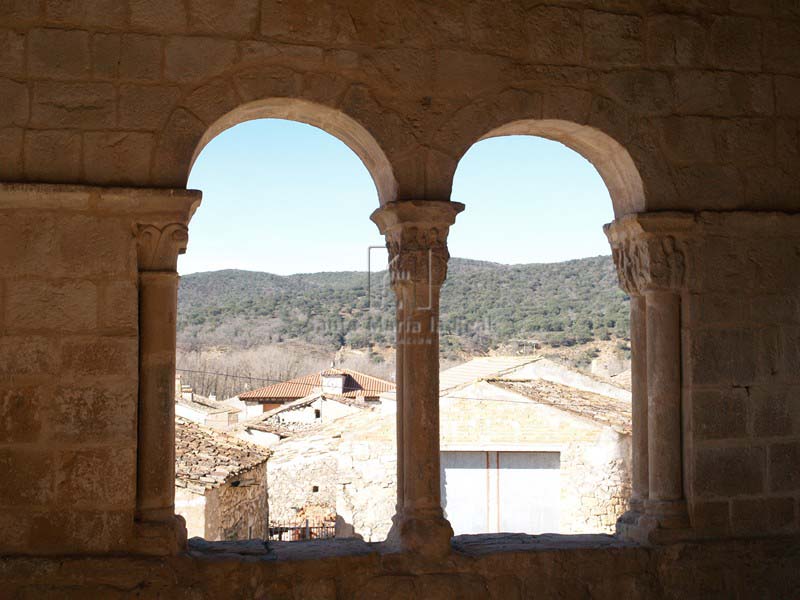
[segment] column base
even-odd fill
[[[451,542],[453,535],[452,527],[441,513],[437,515],[418,514],[414,515],[394,515],[393,524],[386,541],[395,546],[401,551],[431,557],[441,557],[451,553]]]
[[[631,510],[625,513],[617,522],[617,533],[622,538],[646,545],[661,545],[687,541],[696,537],[696,532],[691,529],[685,501],[654,501],[648,500],[644,502],[645,513]]]
[[[187,550],[187,531],[184,518],[179,515],[172,515],[170,519],[155,521],[135,521],[135,536],[132,551],[140,554],[161,556],[178,554]]]

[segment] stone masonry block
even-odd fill
[[[178,101],[180,94],[179,87],[161,85],[155,86],[133,85],[121,85],[120,90],[120,99],[119,112],[120,126],[124,128],[144,130],[157,130],[163,128]]]
[[[48,512],[34,517],[31,526],[31,538],[36,541],[36,553],[53,554],[61,554],[78,551],[90,553],[100,553],[124,550],[132,538],[134,521],[133,511],[80,510],[68,509]],[[97,592],[97,597],[108,597],[109,586],[105,586]]]
[[[689,166],[681,167],[675,170],[674,180],[678,195],[684,202],[687,207],[702,203],[705,208],[719,210],[735,210],[742,206],[744,194],[740,181],[740,174],[736,167],[729,165],[707,164],[694,164]]]
[[[104,79],[106,80],[118,78],[119,72],[121,45],[121,36],[118,34],[95,33],[92,37],[92,69],[93,79]]]
[[[100,447],[80,450],[65,450],[61,452],[54,469],[56,473],[56,500],[64,506],[79,508],[90,508],[122,509],[131,507],[135,503],[136,457],[134,448],[108,448]]]
[[[105,275],[132,275],[136,267],[135,244],[129,223],[116,219],[77,215],[60,217],[58,224],[59,231],[58,240],[59,253],[63,269],[78,277],[82,276],[89,277]]]
[[[27,131],[25,139],[24,162],[27,176],[38,180],[56,183],[63,182],[73,182],[79,180],[82,142],[80,133],[67,130],[47,130],[45,131]]]
[[[116,93],[113,85],[109,83],[78,83],[40,82],[34,85],[31,123],[37,127],[64,128],[85,128],[102,129],[114,127],[116,119]]]
[[[775,78],[776,110],[777,114],[794,117],[800,117],[800,77],[794,77],[778,75]]]
[[[6,0],[0,4],[0,22],[6,23],[10,26],[26,24],[30,25],[32,23],[39,20],[41,16],[41,3],[28,0]]]
[[[23,128],[10,127],[0,129],[0,179],[7,181],[15,181],[23,179]]]
[[[746,391],[742,388],[733,388],[728,391],[695,391],[691,392],[692,420],[693,431],[697,439],[728,439],[745,438],[747,434],[747,419],[748,397]]]
[[[23,126],[27,124],[29,113],[29,99],[28,90],[26,85],[9,79],[0,79],[0,106],[2,106],[2,110],[0,110],[0,127],[15,125]]]
[[[163,33],[168,32],[174,32],[181,33],[187,30],[188,21],[185,3],[181,0],[130,0],[130,18],[133,29]]]
[[[49,406],[49,417],[47,421],[47,437],[55,442],[74,443],[111,442],[120,444],[125,443],[136,443],[136,421],[137,389],[125,380],[115,383],[96,383],[89,387],[73,386],[59,386],[53,391]]]
[[[12,276],[19,275],[33,275],[40,272],[43,264],[51,264],[56,259],[58,250],[55,238],[56,227],[54,217],[34,213],[6,212],[0,211],[0,275]]]
[[[774,111],[774,102],[772,80],[768,75],[705,71],[681,71],[675,75],[676,105],[677,113],[714,116],[771,115]]]
[[[52,339],[48,338],[26,336],[22,337],[2,336],[0,340],[0,377],[6,378],[17,377],[48,378],[55,374],[59,364],[58,351],[56,344]]]
[[[771,71],[790,74],[800,74],[800,21],[795,20],[767,21],[764,30],[764,67]]]
[[[658,129],[662,149],[672,163],[693,163],[714,162],[716,153],[714,144],[713,129],[713,120],[705,117],[685,117],[671,116],[658,121]]]
[[[635,112],[645,114],[668,114],[672,111],[673,93],[670,79],[666,74],[654,71],[644,70],[635,71],[625,70],[605,74],[601,79],[601,84],[603,88],[610,97]]]
[[[46,0],[44,5],[48,23],[80,25],[94,27],[118,28],[126,25],[126,4],[117,0]]]
[[[159,36],[128,34],[122,36],[119,70],[120,78],[124,80],[149,81],[157,81],[161,78],[162,64],[162,40]]]
[[[185,82],[204,78],[223,71],[235,62],[237,54],[236,41],[207,37],[174,37],[167,40],[165,75],[169,81]]]
[[[136,338],[117,338],[83,337],[64,340],[61,347],[61,355],[62,371],[76,378],[87,377],[96,377],[123,376],[135,378],[138,372],[138,342]]]
[[[758,70],[761,65],[761,20],[756,18],[727,16],[721,16],[714,19],[711,26],[711,49],[713,65],[718,68],[733,70]]]
[[[651,64],[667,66],[699,67],[705,65],[708,41],[708,33],[702,23],[693,17],[661,14],[647,19],[647,59]]]
[[[28,67],[30,75],[34,77],[61,79],[80,79],[87,78],[90,72],[90,42],[89,35],[86,31],[51,29],[34,29],[29,33],[28,50]]]
[[[75,332],[91,331],[97,327],[97,289],[94,283],[87,281],[75,281],[21,280],[8,287],[6,295],[6,310],[5,317],[11,331],[32,330],[48,330],[55,333],[64,331]]]
[[[693,472],[695,493],[700,497],[717,496],[728,497],[743,494],[757,494],[764,491],[765,469],[765,452],[763,448],[755,447],[712,447],[708,448],[696,448],[695,453],[695,463]]]
[[[794,529],[795,523],[795,499],[791,497],[773,498],[734,499],[731,504],[731,518],[732,532],[736,534],[763,535]]]
[[[151,160],[154,149],[155,139],[153,134],[133,132],[100,132],[84,134],[84,171],[88,179],[95,183],[119,185],[135,185],[148,181]]]
[[[719,330],[697,330],[692,333],[689,355],[692,383],[696,385],[750,385],[753,381],[756,369],[753,359],[755,339],[751,331],[743,330],[721,329]]]
[[[6,507],[21,506],[44,506],[54,499],[54,480],[53,457],[50,451],[27,446],[12,447],[0,448],[0,473],[4,474],[3,484],[0,488],[0,506]]]
[[[774,444],[769,447],[769,490],[775,492],[795,492],[800,491],[800,442],[796,441],[787,443]]]
[[[41,388],[31,387],[12,387],[6,388],[0,387],[0,443],[18,443],[33,442],[38,439],[44,417],[45,402]]]
[[[17,77],[21,76],[25,68],[25,36],[22,34],[10,29],[0,29],[0,76]]]
[[[644,53],[642,34],[643,30],[643,23],[640,17],[610,13],[590,11],[585,11],[584,16],[584,31],[585,57],[587,61],[593,64],[614,65],[639,64],[642,60]]]
[[[690,509],[692,527],[704,532],[714,534],[723,535],[729,531],[730,527],[730,507],[728,501],[696,501],[691,504]]]
[[[763,118],[741,119],[728,119],[720,120],[715,123],[715,136],[716,154],[722,162],[745,166],[771,164],[774,160],[775,134],[775,126],[772,120]]]
[[[131,280],[109,282],[102,286],[101,292],[99,325],[104,328],[135,333],[138,329],[138,291],[135,281]]]
[[[531,59],[538,63],[553,64],[581,64],[583,57],[583,37],[580,11],[565,8],[548,6],[540,6],[531,10],[527,15],[529,47]]]
[[[222,35],[247,36],[258,32],[259,0],[236,0],[222,4],[214,0],[190,0],[189,5],[189,30],[193,32]]]

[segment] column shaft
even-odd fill
[[[644,502],[649,497],[648,448],[648,409],[646,300],[643,295],[631,295],[630,317],[631,321],[631,363],[632,378],[631,382],[632,400],[632,485],[631,510],[640,514],[644,512]]]
[[[161,521],[173,519],[174,510],[175,450],[175,423],[174,390],[176,322],[178,277],[177,272],[141,271],[139,278],[140,312],[139,317],[140,331],[138,428],[137,509],[138,519],[145,521]]]
[[[683,526],[685,519],[685,504],[683,500],[682,464],[681,381],[680,295],[676,292],[656,290],[646,292],[647,333],[648,437],[649,478],[649,498],[647,504],[647,513],[657,518],[662,527]]]

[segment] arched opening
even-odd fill
[[[459,363],[440,374],[441,505],[456,534],[495,532],[542,533],[610,533],[628,505],[632,466],[629,299],[620,289],[603,226],[641,197],[641,182],[626,152],[616,142],[589,128],[556,121],[519,121],[488,132],[461,159],[454,179],[453,198],[467,207],[449,236],[450,262],[441,302],[441,359]]]
[[[190,535],[213,540],[256,538],[288,541],[357,535],[340,479],[358,479],[359,473],[344,473],[337,456],[349,433],[371,423],[386,424],[386,444],[394,453],[392,419],[379,419],[382,394],[393,390],[393,330],[370,326],[368,250],[384,243],[368,217],[378,203],[391,199],[395,188],[386,157],[365,130],[340,113],[309,103],[278,100],[245,106],[215,123],[203,138],[195,154],[189,185],[203,190],[204,198],[190,225],[188,252],[179,259],[180,284],[177,324],[176,430],[176,512],[185,517]],[[387,470],[387,487],[393,483],[394,471]]]

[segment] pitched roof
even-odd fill
[[[520,394],[536,402],[543,404],[590,419],[600,424],[608,426],[621,433],[626,434],[631,434],[631,403],[600,394],[581,390],[568,386],[541,379],[527,380],[516,380],[490,379],[486,381],[494,386]]]
[[[266,461],[270,455],[269,451],[261,447],[209,428],[198,425],[186,419],[176,417],[176,486],[187,488],[198,493],[204,493],[205,489],[215,488],[242,473]]]
[[[239,398],[243,400],[255,400],[278,399],[285,400],[303,398],[316,391],[320,391],[322,386],[321,373],[316,373],[239,394]],[[378,396],[383,392],[389,391],[395,387],[393,383],[355,371],[343,369],[329,369],[323,372],[327,375],[345,375],[344,388],[344,397],[351,398],[370,396]]]
[[[176,403],[180,404],[207,415],[222,413],[239,413],[241,410],[225,403],[195,394],[193,394],[190,399],[180,395],[176,397]]]
[[[511,356],[488,356],[473,359],[465,363],[441,372],[439,390],[443,392],[469,384],[481,379],[498,378],[507,373],[535,361],[540,360],[540,357],[530,356],[515,357]]]

